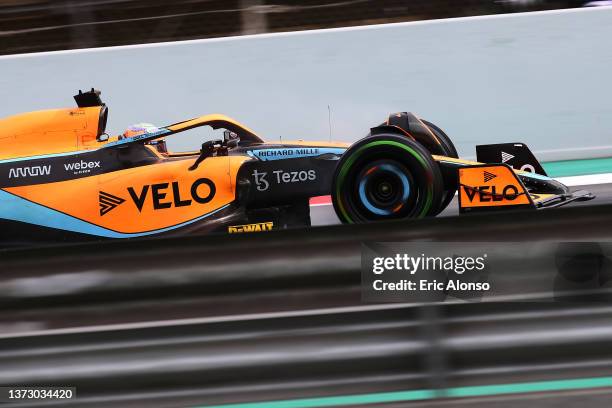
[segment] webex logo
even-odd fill
[[[9,171],[9,179],[14,178],[33,177],[50,175],[51,171],[51,165],[46,165],[44,166],[31,166],[27,167],[11,168]]]
[[[65,170],[69,172],[73,172],[76,174],[89,173],[92,169],[97,168],[101,168],[101,161],[85,161],[81,160],[80,162],[66,163],[64,166]]]

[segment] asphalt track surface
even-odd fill
[[[574,206],[587,206],[599,204],[608,204],[612,203],[612,183],[607,184],[596,184],[571,187],[571,191],[587,190],[596,195],[596,198],[590,201],[582,202],[576,202],[568,204]],[[311,205],[311,220],[313,226],[334,225],[340,222],[335,213],[332,204],[319,204],[315,205]],[[455,216],[459,214],[458,208],[457,197],[456,197],[443,212],[438,216]]]

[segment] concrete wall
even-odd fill
[[[110,108],[109,130],[115,133],[136,122],[153,122],[159,126],[206,113],[221,112],[233,116],[268,138],[328,139],[328,104],[332,110],[332,131],[335,139],[354,140],[366,133],[369,127],[383,121],[389,112],[410,110],[446,129],[463,155],[474,156],[474,144],[510,141],[526,141],[546,159],[612,155],[612,8],[602,8],[455,19],[280,34],[267,34],[241,37],[0,57],[0,117],[24,111],[74,105],[71,97],[78,88],[98,87]],[[180,144],[199,145],[198,133]]]

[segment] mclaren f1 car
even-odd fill
[[[583,191],[571,193],[566,186],[548,177],[526,146],[520,143],[477,146],[477,162],[460,160],[450,138],[437,126],[410,113],[391,114],[383,124],[372,128],[367,136],[352,144],[302,141],[278,143],[265,141],[249,128],[226,116],[216,113],[162,127],[140,124],[115,137],[105,134],[109,108],[100,99],[100,91],[92,90],[75,95],[77,107],[24,113],[0,120],[0,238],[2,242],[60,241],[213,232],[244,232],[310,225],[309,198],[331,194],[334,209],[343,223],[418,218],[438,215],[458,192],[460,213],[505,209],[542,209],[593,198],[591,194]],[[205,141],[199,151],[177,153],[168,150],[165,139],[202,125],[223,130],[223,139]]]

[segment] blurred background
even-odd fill
[[[76,90],[97,87],[110,110],[108,134],[118,134],[134,123],[147,122],[161,126],[209,113],[223,113],[235,118],[269,140],[290,139],[355,141],[393,112],[410,111],[438,125],[451,136],[461,156],[473,158],[476,143],[526,142],[542,161],[552,161],[612,156],[609,125],[611,84],[601,79],[609,76],[609,47],[605,39],[612,36],[611,9],[605,1],[500,0],[221,0],[183,0],[177,1],[107,0],[67,1],[0,0],[0,70],[0,99],[0,118],[26,111],[72,106]],[[197,130],[168,141],[172,150],[193,150],[212,135]],[[68,52],[43,53],[56,50],[73,50]]]
[[[72,96],[80,89],[99,88],[110,109],[109,133],[119,133],[131,124],[144,121],[161,125],[216,111],[231,115],[271,140],[294,138],[356,140],[390,113],[410,109],[446,129],[462,156],[471,156],[477,143],[526,142],[548,166],[550,176],[603,176],[585,187],[600,196],[595,205],[501,216],[497,213],[469,218],[450,217],[394,223],[278,231],[260,235],[184,237],[7,250],[0,249],[0,385],[40,385],[77,386],[78,399],[43,406],[108,407],[142,407],[222,406],[234,408],[355,406],[414,407],[609,407],[612,400],[612,311],[609,301],[587,302],[572,297],[569,302],[471,303],[453,299],[445,304],[369,304],[361,301],[361,246],[363,242],[440,241],[612,241],[611,127],[612,11],[608,1],[488,0],[67,0],[0,0],[0,118],[25,111],[75,105]],[[545,276],[554,295],[578,283],[584,292],[612,288],[612,263],[606,258],[604,272],[585,274],[584,262],[571,262],[571,273]],[[523,279],[504,275],[514,286],[531,288],[541,269],[526,269],[522,253],[509,253],[507,266],[523,271]],[[181,147],[200,146],[203,135],[199,131]],[[313,207],[313,219],[330,207]],[[572,8],[563,12],[514,14]],[[154,43],[204,39],[210,40],[161,44]],[[349,27],[313,33],[307,30]],[[248,36],[306,30],[300,33]],[[604,265],[599,253],[593,264]]]
[[[170,2],[157,0],[0,0],[0,53],[7,54],[121,45],[276,32],[326,28],[493,14],[568,8],[590,5],[604,5],[606,1],[562,0],[314,0],[179,0]]]

